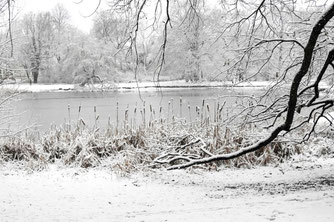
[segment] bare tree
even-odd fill
[[[68,27],[70,16],[68,11],[62,4],[58,4],[52,9],[51,14],[51,18],[52,24],[55,28],[54,34],[55,36],[55,44],[53,48],[53,53],[57,60],[58,64],[61,63],[64,56],[62,55],[62,51],[66,42],[68,42],[67,38],[68,34]]]
[[[47,12],[46,13],[32,14],[34,13],[27,14],[23,20],[23,30],[27,40],[27,43],[25,48],[29,58],[30,62],[30,68],[32,75],[33,79],[33,83],[37,83],[39,76],[43,59],[50,57],[51,44],[54,38],[54,34],[53,30],[51,14]]]
[[[3,28],[2,30],[5,34],[1,36],[1,47],[0,56],[1,54],[0,67],[1,71],[0,76],[0,83],[2,83],[4,79],[6,79],[10,78],[14,79],[12,70],[12,65],[11,65],[13,57],[14,52],[14,48],[13,31],[12,31],[14,12],[15,5],[13,0],[1,0],[0,3],[0,17],[4,19],[3,20],[4,22],[0,24]],[[7,27],[7,31],[6,29],[5,27]]]
[[[127,14],[123,15],[111,10],[105,10],[97,13],[94,22],[93,30],[92,31],[95,37],[100,40],[103,41],[104,45],[109,44],[109,50],[112,55],[114,64],[120,67],[121,71],[124,67],[125,61],[125,55],[126,51],[123,46],[126,44],[130,29],[129,27]]]
[[[58,3],[52,10],[51,15],[53,23],[55,26],[58,32],[61,33],[66,27],[70,18],[69,12],[68,11],[62,4]]]
[[[193,1],[193,6],[189,8],[189,2],[180,2],[179,5],[172,5],[177,8],[172,8],[171,11],[173,15],[173,28],[170,29],[168,36],[168,45],[166,53],[166,63],[163,70],[163,75],[180,75],[187,81],[191,81],[195,82],[201,80],[203,77],[202,67],[203,53],[203,45],[209,41],[205,37],[205,32],[204,27],[207,16],[204,12],[206,9],[203,1]]]
[[[114,48],[118,50],[122,48],[123,44],[129,33],[129,27],[127,23],[127,18],[125,14],[125,16],[109,10],[105,10],[97,13],[95,18],[94,21],[93,32],[95,36],[99,39],[103,40],[106,42],[110,42],[113,44]]]
[[[190,3],[192,3],[190,9],[192,9],[186,12],[188,13],[187,20],[187,25],[189,30],[185,33],[187,41],[187,45],[189,52],[187,58],[187,76],[189,76],[191,81],[197,81],[201,79],[202,77],[201,73],[200,54],[200,49],[201,41],[200,43],[201,27],[203,26],[203,22],[201,20],[201,8],[204,8],[200,5],[205,3],[200,0],[195,0]]]
[[[253,144],[246,144],[237,151],[230,153],[216,153],[205,152],[206,142],[202,145],[203,157],[190,158],[182,153],[172,155],[163,163],[175,164],[168,169],[177,169],[215,161],[232,159],[260,149],[275,141],[277,138],[301,127],[313,118],[313,126],[303,139],[308,139],[315,129],[317,123],[334,104],[334,100],[329,93],[320,93],[319,84],[331,76],[333,72],[328,68],[333,66],[334,50],[330,48],[333,43],[331,37],[333,30],[332,19],[334,15],[334,4],[320,4],[315,1],[309,1],[303,4],[298,1],[291,0],[257,1],[245,0],[241,1],[231,0],[222,0],[221,5],[230,16],[218,35],[217,39],[222,38],[231,43],[237,41],[238,48],[233,49],[237,54],[227,69],[221,72],[232,71],[239,77],[239,81],[248,81],[262,75],[271,75],[276,80],[267,92],[257,100],[255,105],[247,107],[239,113],[244,115],[243,124],[261,123],[268,134]],[[161,49],[158,58],[157,74],[159,75],[165,59],[166,47],[168,47],[168,32],[173,23],[173,18],[170,12],[171,4],[177,3],[168,0],[164,1],[156,0],[155,5],[155,14],[152,26],[162,20],[163,24],[162,31],[164,37],[161,45]],[[132,10],[134,17],[133,30],[130,38],[131,46],[136,53],[137,32],[140,27],[140,21],[150,1],[143,0],[139,1],[124,0],[112,1],[112,7]],[[196,0],[186,0],[189,4],[189,11],[193,11],[196,16]],[[301,112],[305,119],[298,121],[295,116]]]

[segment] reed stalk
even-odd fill
[[[170,117],[170,110],[171,106],[171,102],[169,99],[168,103],[168,107],[167,118],[167,123],[169,123]]]
[[[97,112],[97,108],[98,107],[94,106],[94,129],[97,129],[98,125],[99,114],[98,116]]]
[[[210,108],[209,104],[207,104],[207,108],[206,119],[206,125],[208,126],[210,122],[211,117],[210,112]]]
[[[201,113],[201,125],[203,122],[204,114],[205,110],[204,109],[205,103],[205,99],[202,100]]]
[[[214,104],[213,115],[213,121],[214,123],[217,122],[217,100],[214,100]]]
[[[175,99],[171,98],[171,107],[172,117],[174,117],[174,100]]]
[[[143,101],[143,123],[145,129],[146,126],[146,101]]]
[[[78,108],[78,115],[77,119],[79,122],[81,115],[81,107],[82,109],[81,103]]]
[[[136,105],[134,109],[133,122],[133,128],[136,129],[136,125],[137,113],[137,102]]]
[[[188,101],[188,105],[189,119],[189,123],[192,123],[191,108],[190,104]]]
[[[149,108],[150,106],[150,114],[149,125],[151,125],[151,121],[152,122],[154,117],[152,105],[150,104]]]
[[[119,104],[117,100],[116,105],[116,132],[118,132],[119,122]]]
[[[71,107],[70,109],[70,104],[68,104],[68,129],[70,132],[71,128],[71,118],[70,111]]]
[[[128,119],[129,105],[127,105],[127,107],[125,111],[124,122],[124,129],[127,130],[128,130]]]
[[[162,123],[163,122],[162,117],[162,106],[160,106],[159,111],[159,122]]]
[[[182,117],[182,97],[180,97],[180,105],[179,109],[180,107],[179,113],[180,111],[180,115],[179,115],[181,119]]]

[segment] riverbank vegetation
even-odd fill
[[[43,133],[36,131],[32,128],[4,134],[0,139],[0,163],[4,165],[13,163],[24,170],[41,170],[46,169],[54,163],[61,167],[80,167],[84,168],[101,167],[106,167],[119,174],[124,175],[138,171],[145,171],[158,168],[174,169],[173,167],[192,160],[198,160],[215,155],[221,155],[236,152],[244,147],[257,141],[267,132],[255,124],[245,124],[234,115],[228,117],[222,115],[224,107],[215,103],[215,108],[211,107],[204,100],[202,107],[195,107],[198,112],[196,116],[191,116],[191,112],[180,114],[170,108],[166,117],[161,113],[162,107],[156,112],[151,106],[138,108],[120,113],[117,123],[99,123],[99,115],[95,113],[95,124],[90,126],[80,116],[80,107],[78,118],[60,126],[51,126],[49,130]],[[308,141],[301,142],[306,132],[312,130],[312,124],[290,135],[278,138],[266,146],[255,152],[244,155],[235,159],[212,162],[197,167],[209,170],[216,170],[224,168],[250,168],[254,166],[273,166],[297,158],[307,159],[311,157],[332,157],[334,153],[332,137],[332,127],[323,118],[321,128],[317,129],[318,134],[311,136]]]

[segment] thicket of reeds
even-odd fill
[[[214,154],[229,153],[254,142],[262,135],[254,125],[241,126],[226,125],[227,114],[223,114],[225,107],[217,102],[212,107],[203,100],[201,107],[191,107],[182,103],[182,97],[179,101],[179,113],[175,113],[175,105],[173,101],[169,102],[167,107],[158,107],[156,111],[152,106],[144,104],[141,108],[136,107],[132,110],[126,109],[123,114],[117,110],[116,123],[112,123],[109,118],[108,123],[100,123],[98,113],[94,106],[95,123],[89,127],[80,114],[82,108],[78,106],[78,114],[74,121],[70,117],[71,106],[68,107],[69,114],[68,122],[61,126],[51,126],[46,133],[37,136],[28,130],[18,135],[1,138],[0,149],[0,163],[12,161],[22,161],[31,167],[38,169],[47,168],[50,163],[62,164],[66,166],[77,166],[85,168],[101,166],[108,166],[117,172],[128,173],[138,170],[163,167],[167,165],[166,158],[179,154],[183,154],[189,157],[196,158],[204,157],[207,153]],[[300,145],[276,140],[267,147],[260,150],[232,160],[217,162],[204,165],[198,167],[212,170],[222,166],[229,167],[250,167],[256,165],[266,165],[281,162],[295,154],[301,152]],[[201,149],[201,143],[205,143],[206,150]],[[191,109],[195,109],[197,115],[192,115]],[[187,108],[188,112],[184,113],[182,106]],[[164,108],[168,112],[162,112]],[[129,112],[133,112],[130,118]],[[103,128],[98,128],[103,125]]]

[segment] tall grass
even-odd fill
[[[113,170],[123,173],[129,173],[133,171],[145,169],[149,167],[164,167],[164,164],[158,164],[155,160],[163,155],[178,153],[200,157],[207,155],[198,144],[192,143],[198,137],[207,144],[207,151],[213,154],[219,154],[232,152],[256,141],[260,135],[255,127],[242,128],[227,125],[223,114],[225,103],[221,104],[216,100],[212,108],[203,98],[201,107],[188,105],[188,113],[182,113],[183,101],[180,97],[179,109],[180,107],[179,117],[175,117],[174,102],[172,98],[168,103],[168,107],[164,109],[162,105],[158,107],[158,116],[152,105],[147,105],[145,100],[141,107],[136,105],[132,110],[127,106],[123,114],[119,112],[119,103],[116,104],[116,123],[111,123],[110,116],[105,126],[101,127],[97,107],[93,106],[94,124],[91,128],[81,116],[82,106],[78,107],[77,119],[73,121],[70,104],[68,108],[68,122],[63,126],[52,126],[41,138],[37,138],[28,132],[19,136],[7,138],[2,138],[0,148],[0,162],[17,161],[35,162],[39,168],[47,167],[51,163],[60,163],[66,166],[78,166],[84,168],[102,166],[110,166]],[[300,150],[298,146],[294,146],[287,142],[276,141],[261,150],[233,160],[207,164],[201,167],[209,169],[215,169],[222,165],[229,167],[249,167],[255,165],[266,165],[284,160]],[[192,117],[192,110],[195,110],[196,115]],[[123,124],[119,116],[124,116]],[[164,115],[163,110],[167,110],[167,116]]]

